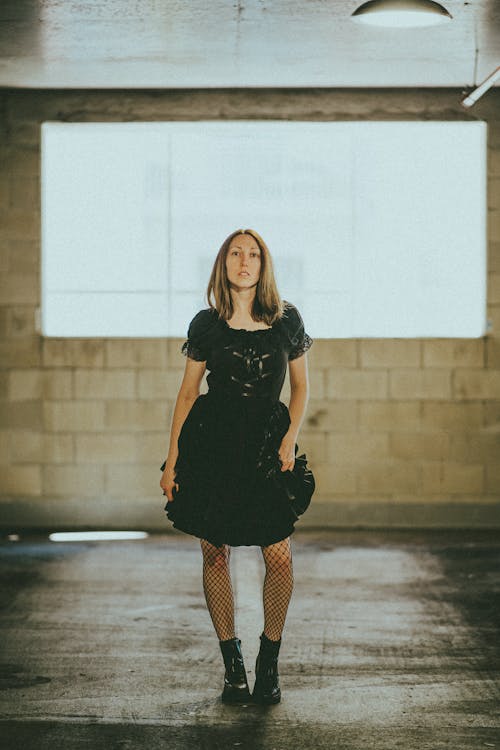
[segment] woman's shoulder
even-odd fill
[[[283,299],[284,313],[284,315],[287,315],[300,314],[296,305],[290,301]]]
[[[189,326],[188,335],[199,335],[211,329],[218,319],[218,312],[213,308],[208,307],[199,310],[190,321]]]
[[[187,338],[181,346],[182,353],[193,359],[201,361],[207,360],[209,352],[217,342],[219,326],[216,325],[218,318],[218,312],[212,308],[205,308],[198,311],[191,320],[188,326]]]
[[[295,335],[303,324],[303,319],[296,305],[288,300],[283,300],[283,307],[284,305],[283,314],[281,320],[286,330],[294,335]]]
[[[293,359],[299,356],[310,348],[314,340],[306,333],[303,319],[296,305],[289,301],[283,299],[284,307],[283,315],[280,320],[281,324],[281,329],[285,335],[289,350],[289,359]]]

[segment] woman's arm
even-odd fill
[[[195,360],[188,357],[186,363],[184,374],[175,403],[174,411],[170,428],[170,439],[165,466],[160,486],[166,489],[167,480],[170,480],[168,489],[171,489],[170,485],[173,481],[175,464],[179,451],[177,443],[184,422],[193,404],[200,394],[200,384],[206,369],[207,363]]]
[[[309,395],[308,364],[307,359],[307,352],[298,357],[289,361],[290,388],[291,394],[289,405],[289,410],[291,423],[287,432],[284,436],[281,443],[279,451],[279,455],[282,462],[281,471],[292,470],[295,462],[295,445],[307,406]]]

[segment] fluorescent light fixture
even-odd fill
[[[148,533],[141,531],[93,531],[83,532],[57,532],[49,534],[49,539],[56,542],[79,541],[98,541],[142,539],[148,537]]]
[[[382,27],[401,28],[412,28],[438,25],[452,19],[451,14],[440,4],[431,0],[369,0],[357,8],[351,15],[352,20],[363,24]]]
[[[493,84],[500,76],[500,65],[475,89],[464,99],[462,100],[461,104],[465,107],[471,107]]]

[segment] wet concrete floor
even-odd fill
[[[41,536],[23,536],[19,542],[0,542],[1,599],[0,622],[0,747],[7,749],[110,748],[262,750],[319,749],[419,750],[500,748],[500,535],[493,531],[298,531],[293,538],[295,589],[287,620],[280,659],[283,703],[271,707],[223,705],[220,701],[224,666],[204,601],[199,541],[183,534],[157,535],[141,541],[53,543]],[[251,685],[262,624],[261,587],[264,573],[260,548],[233,548],[231,562],[236,596],[238,629]]]

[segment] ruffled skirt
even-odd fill
[[[175,466],[175,479],[178,489],[173,488],[173,501],[167,501],[165,512],[175,528],[208,541],[217,546],[227,544],[232,546],[251,545],[266,546],[285,539],[292,533],[298,516],[282,483],[275,480],[276,472],[280,470],[278,450],[282,439],[291,424],[287,405],[278,400],[237,396],[209,391],[199,396],[193,404],[182,426],[178,441],[178,456]]]

